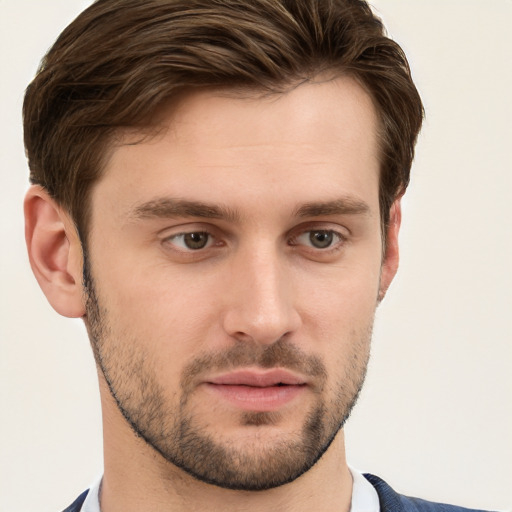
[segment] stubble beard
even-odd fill
[[[365,378],[369,354],[371,326],[352,344],[353,350],[344,374],[337,384],[333,399],[326,401],[327,372],[323,363],[318,357],[306,354],[284,339],[264,347],[241,342],[226,351],[204,355],[194,360],[184,368],[181,376],[179,405],[173,404],[169,398],[169,392],[157,380],[154,363],[144,351],[143,344],[130,339],[113,340],[108,311],[100,305],[87,260],[84,264],[84,283],[86,291],[86,325],[97,365],[103,375],[117,407],[137,437],[141,438],[167,461],[200,481],[232,490],[259,491],[281,486],[294,480],[313,467],[329,447],[349,416],[357,400]],[[315,404],[306,416],[301,429],[294,435],[266,442],[264,429],[280,421],[280,412],[241,412],[240,425],[258,430],[253,447],[247,442],[242,449],[227,441],[221,442],[206,430],[196,416],[193,406],[194,378],[209,371],[237,369],[246,366],[254,366],[266,368],[278,367],[300,371],[318,382]]]

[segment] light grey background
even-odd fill
[[[419,142],[410,190],[406,196],[401,244],[401,269],[378,315],[371,366],[364,393],[346,430],[349,459],[353,466],[382,476],[399,491],[435,500],[498,510],[512,510],[512,270],[512,237],[511,92],[512,2],[508,0],[377,0],[372,2],[386,23],[390,33],[406,50],[426,106],[427,120]],[[0,0],[1,101],[0,204],[0,317],[0,508],[1,512],[60,511],[102,471],[101,421],[95,371],[82,322],[60,318],[47,304],[30,271],[23,241],[22,199],[27,183],[20,114],[23,92],[34,73],[39,60],[61,30],[90,2],[79,0]]]

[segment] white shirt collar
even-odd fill
[[[94,483],[90,488],[85,500],[82,506],[81,512],[101,512],[100,508],[99,495],[102,479],[101,475]]]
[[[380,508],[378,495],[375,489],[364,477],[361,472],[349,467],[353,480],[352,498],[350,512],[380,512]],[[91,487],[82,508],[82,512],[100,512],[99,493],[102,479],[100,476]]]
[[[349,467],[351,473],[353,478],[353,485],[351,507],[350,512],[380,512],[379,498],[377,492],[371,483],[365,478],[361,472]]]

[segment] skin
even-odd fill
[[[352,481],[346,463],[342,430],[331,440],[350,408],[364,377],[375,309],[397,271],[400,206],[395,201],[383,252],[378,200],[379,166],[376,113],[371,99],[356,82],[347,77],[301,85],[287,93],[271,97],[242,97],[220,92],[196,92],[160,113],[158,135],[131,146],[135,134],[125,134],[125,143],[114,147],[103,176],[92,190],[92,219],[88,242],[88,261],[98,308],[85,303],[82,282],[83,253],[70,217],[39,187],[31,187],[25,202],[27,243],[35,275],[53,307],[62,315],[85,318],[98,363],[104,425],[105,471],[101,496],[102,511],[233,510],[349,510]],[[166,460],[164,443],[174,429],[173,419],[185,414],[196,429],[243,462],[234,471],[244,474],[272,459],[286,443],[292,456],[304,442],[304,425],[320,404],[324,407],[320,447],[327,450],[316,464],[292,482],[259,492],[227,489],[198,480]],[[288,367],[306,382],[302,389],[290,400],[252,422],[246,419],[255,412],[244,410],[204,384],[229,369],[262,370],[260,356],[279,344],[308,364]],[[195,374],[189,371],[197,361],[218,361],[218,355],[244,353],[227,366],[206,364]],[[184,212],[175,200],[199,202],[222,210],[214,215],[198,210]],[[208,245],[195,251],[187,247],[184,233],[208,233]],[[143,415],[155,394],[157,389],[157,424]],[[127,415],[155,443],[153,447],[135,434]],[[320,363],[321,373],[307,373],[313,361]],[[290,359],[281,358],[276,366],[286,369]],[[156,426],[163,425],[166,434],[159,439]],[[327,247],[314,246],[328,237]]]

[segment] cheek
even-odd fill
[[[330,333],[347,333],[354,329],[371,324],[376,309],[380,274],[380,255],[370,259],[361,257],[357,262],[336,267],[330,267],[320,274],[314,276],[303,275],[301,279],[297,279],[300,298],[298,302],[303,320],[317,327]]]
[[[216,317],[215,310],[215,302],[207,290],[214,285],[207,280],[191,278],[190,272],[171,271],[167,265],[161,264],[150,266],[131,264],[126,256],[118,257],[119,265],[95,269],[94,278],[102,286],[97,286],[100,305],[107,310],[112,336],[123,340],[129,340],[145,349],[149,355],[157,355],[159,362],[165,367],[181,364],[189,358],[192,351],[198,350],[204,343]]]

